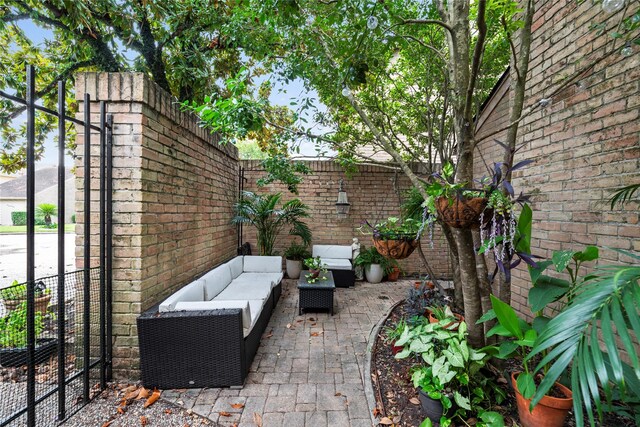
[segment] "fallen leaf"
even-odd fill
[[[470,426],[475,426],[477,424],[478,420],[475,418],[471,418],[467,420],[467,424]]]
[[[298,320],[295,322],[299,323],[305,321],[302,319]]]
[[[109,427],[113,422],[113,420],[109,420],[111,421],[108,421],[104,423],[103,423],[101,427]]]
[[[309,335],[315,337],[322,335],[325,332],[323,331],[319,331],[321,332],[313,332]]]
[[[130,393],[130,392],[135,390],[138,389],[138,386],[134,385],[129,385],[129,386],[122,388],[121,387],[121,392],[125,394]]]
[[[118,407],[117,410],[117,411],[119,414],[123,414],[127,411],[124,410],[126,409],[122,407]]]
[[[399,415],[395,415],[397,416],[394,416],[392,420],[394,424],[398,424],[400,421],[401,417]]]
[[[391,420],[391,419],[387,417],[383,417],[379,422],[379,424],[386,425],[391,425],[395,423]]]
[[[273,333],[271,332],[264,337],[266,338],[271,338],[273,335]]]
[[[336,391],[335,396],[341,396],[343,395],[339,392],[337,392]]]
[[[156,402],[159,398],[161,394],[161,392],[156,388],[154,388],[154,390],[152,394],[146,401],[143,406],[145,408],[149,407],[150,406]]]
[[[145,389],[143,388],[138,388],[126,394],[124,397],[125,400],[134,399],[138,396],[142,389],[143,390]]]
[[[372,412],[373,412],[373,416],[377,418],[380,414],[380,410],[378,408],[374,408]]]
[[[311,318],[307,319],[311,322],[315,321],[315,320],[312,316]]]
[[[409,400],[411,404],[419,405],[420,403],[419,399],[414,397]]]
[[[167,409],[164,410],[164,413],[170,415],[168,414],[172,414],[172,410],[167,408]]]
[[[255,423],[257,427],[263,427],[261,414],[254,412],[253,417],[254,423]]]
[[[292,325],[291,323],[288,323],[286,326],[287,329],[291,329]]]
[[[140,422],[141,426],[146,426],[148,424],[148,420],[146,416],[141,416],[140,418]]]
[[[143,388],[140,389],[137,397],[136,400],[147,399],[149,396],[149,390],[143,387]]]
[[[235,409],[240,409],[244,407],[245,405],[241,403],[234,403],[236,404],[231,404],[231,407]]]
[[[316,323],[315,322],[311,324],[311,326],[315,326],[318,324]]]
[[[225,417],[230,417],[231,415],[231,413],[225,411],[221,411],[220,410],[219,415]]]

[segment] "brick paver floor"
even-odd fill
[[[335,313],[333,317],[326,313],[308,313],[298,316],[298,293],[295,280],[284,280],[282,296],[271,318],[243,389],[207,389],[165,390],[161,398],[177,404],[222,425],[255,426],[257,417],[261,418],[263,427],[324,427],[371,427],[371,419],[364,390],[363,373],[367,342],[371,329],[394,303],[405,297],[410,281],[375,284],[360,281],[351,289],[337,288],[335,294]]]

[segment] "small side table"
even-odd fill
[[[330,311],[333,316],[334,312],[333,298],[335,289],[335,284],[333,276],[330,270],[319,277],[326,277],[326,280],[319,279],[314,283],[308,283],[306,276],[310,272],[307,270],[302,271],[298,281],[299,297],[299,315],[303,310],[312,309],[325,309]]]

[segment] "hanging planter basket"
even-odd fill
[[[467,199],[462,197],[457,197],[450,199],[443,197],[436,199],[436,208],[440,219],[448,225],[454,228],[474,228],[480,226],[480,216],[486,207],[488,202],[488,198],[476,197]]]
[[[419,240],[414,238],[414,236],[397,240],[384,240],[379,237],[373,236],[373,243],[378,252],[383,256],[394,259],[404,259],[411,255],[411,254],[417,247],[419,243]]]

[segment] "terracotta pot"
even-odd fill
[[[429,281],[425,281],[424,284],[426,288],[430,289],[434,289],[435,286],[434,286],[433,282]],[[415,289],[419,289],[422,285],[423,282],[419,281],[416,281],[414,287]]]
[[[416,240],[385,240],[373,237],[373,243],[379,253],[386,257],[394,259],[403,259],[408,257],[417,247],[420,241]]]
[[[535,407],[531,413],[529,410],[530,400],[524,398],[517,388],[517,383],[516,378],[519,372],[513,372],[511,375],[512,384],[515,391],[518,410],[520,421],[523,427],[562,427],[568,412],[573,406],[572,394],[571,390],[559,383],[555,382],[555,387],[561,391],[566,397],[564,398],[558,398],[545,395]]]
[[[51,299],[51,295],[43,295],[34,299],[35,305],[35,311],[39,312],[43,315],[45,315]],[[19,305],[26,301],[26,299],[16,299],[14,300],[4,300],[3,302],[7,311],[12,311],[16,309]]]
[[[454,328],[451,328],[456,324],[464,321],[464,317],[462,315],[455,313],[453,313],[455,317],[457,320],[457,322],[451,322],[444,326],[445,330],[450,328],[454,331],[458,329],[458,325]],[[430,323],[437,323],[440,321],[432,314],[434,313],[428,310],[427,312]]]
[[[488,202],[487,198],[476,197],[468,199],[462,197],[450,199],[443,197],[439,197],[436,201],[436,206],[440,219],[451,227],[458,228],[467,228],[478,227],[480,224],[479,218],[486,207]]]
[[[388,281],[390,281],[394,282],[398,280],[400,275],[400,270],[398,267],[394,267],[393,271],[389,273],[388,273],[387,277]]]

